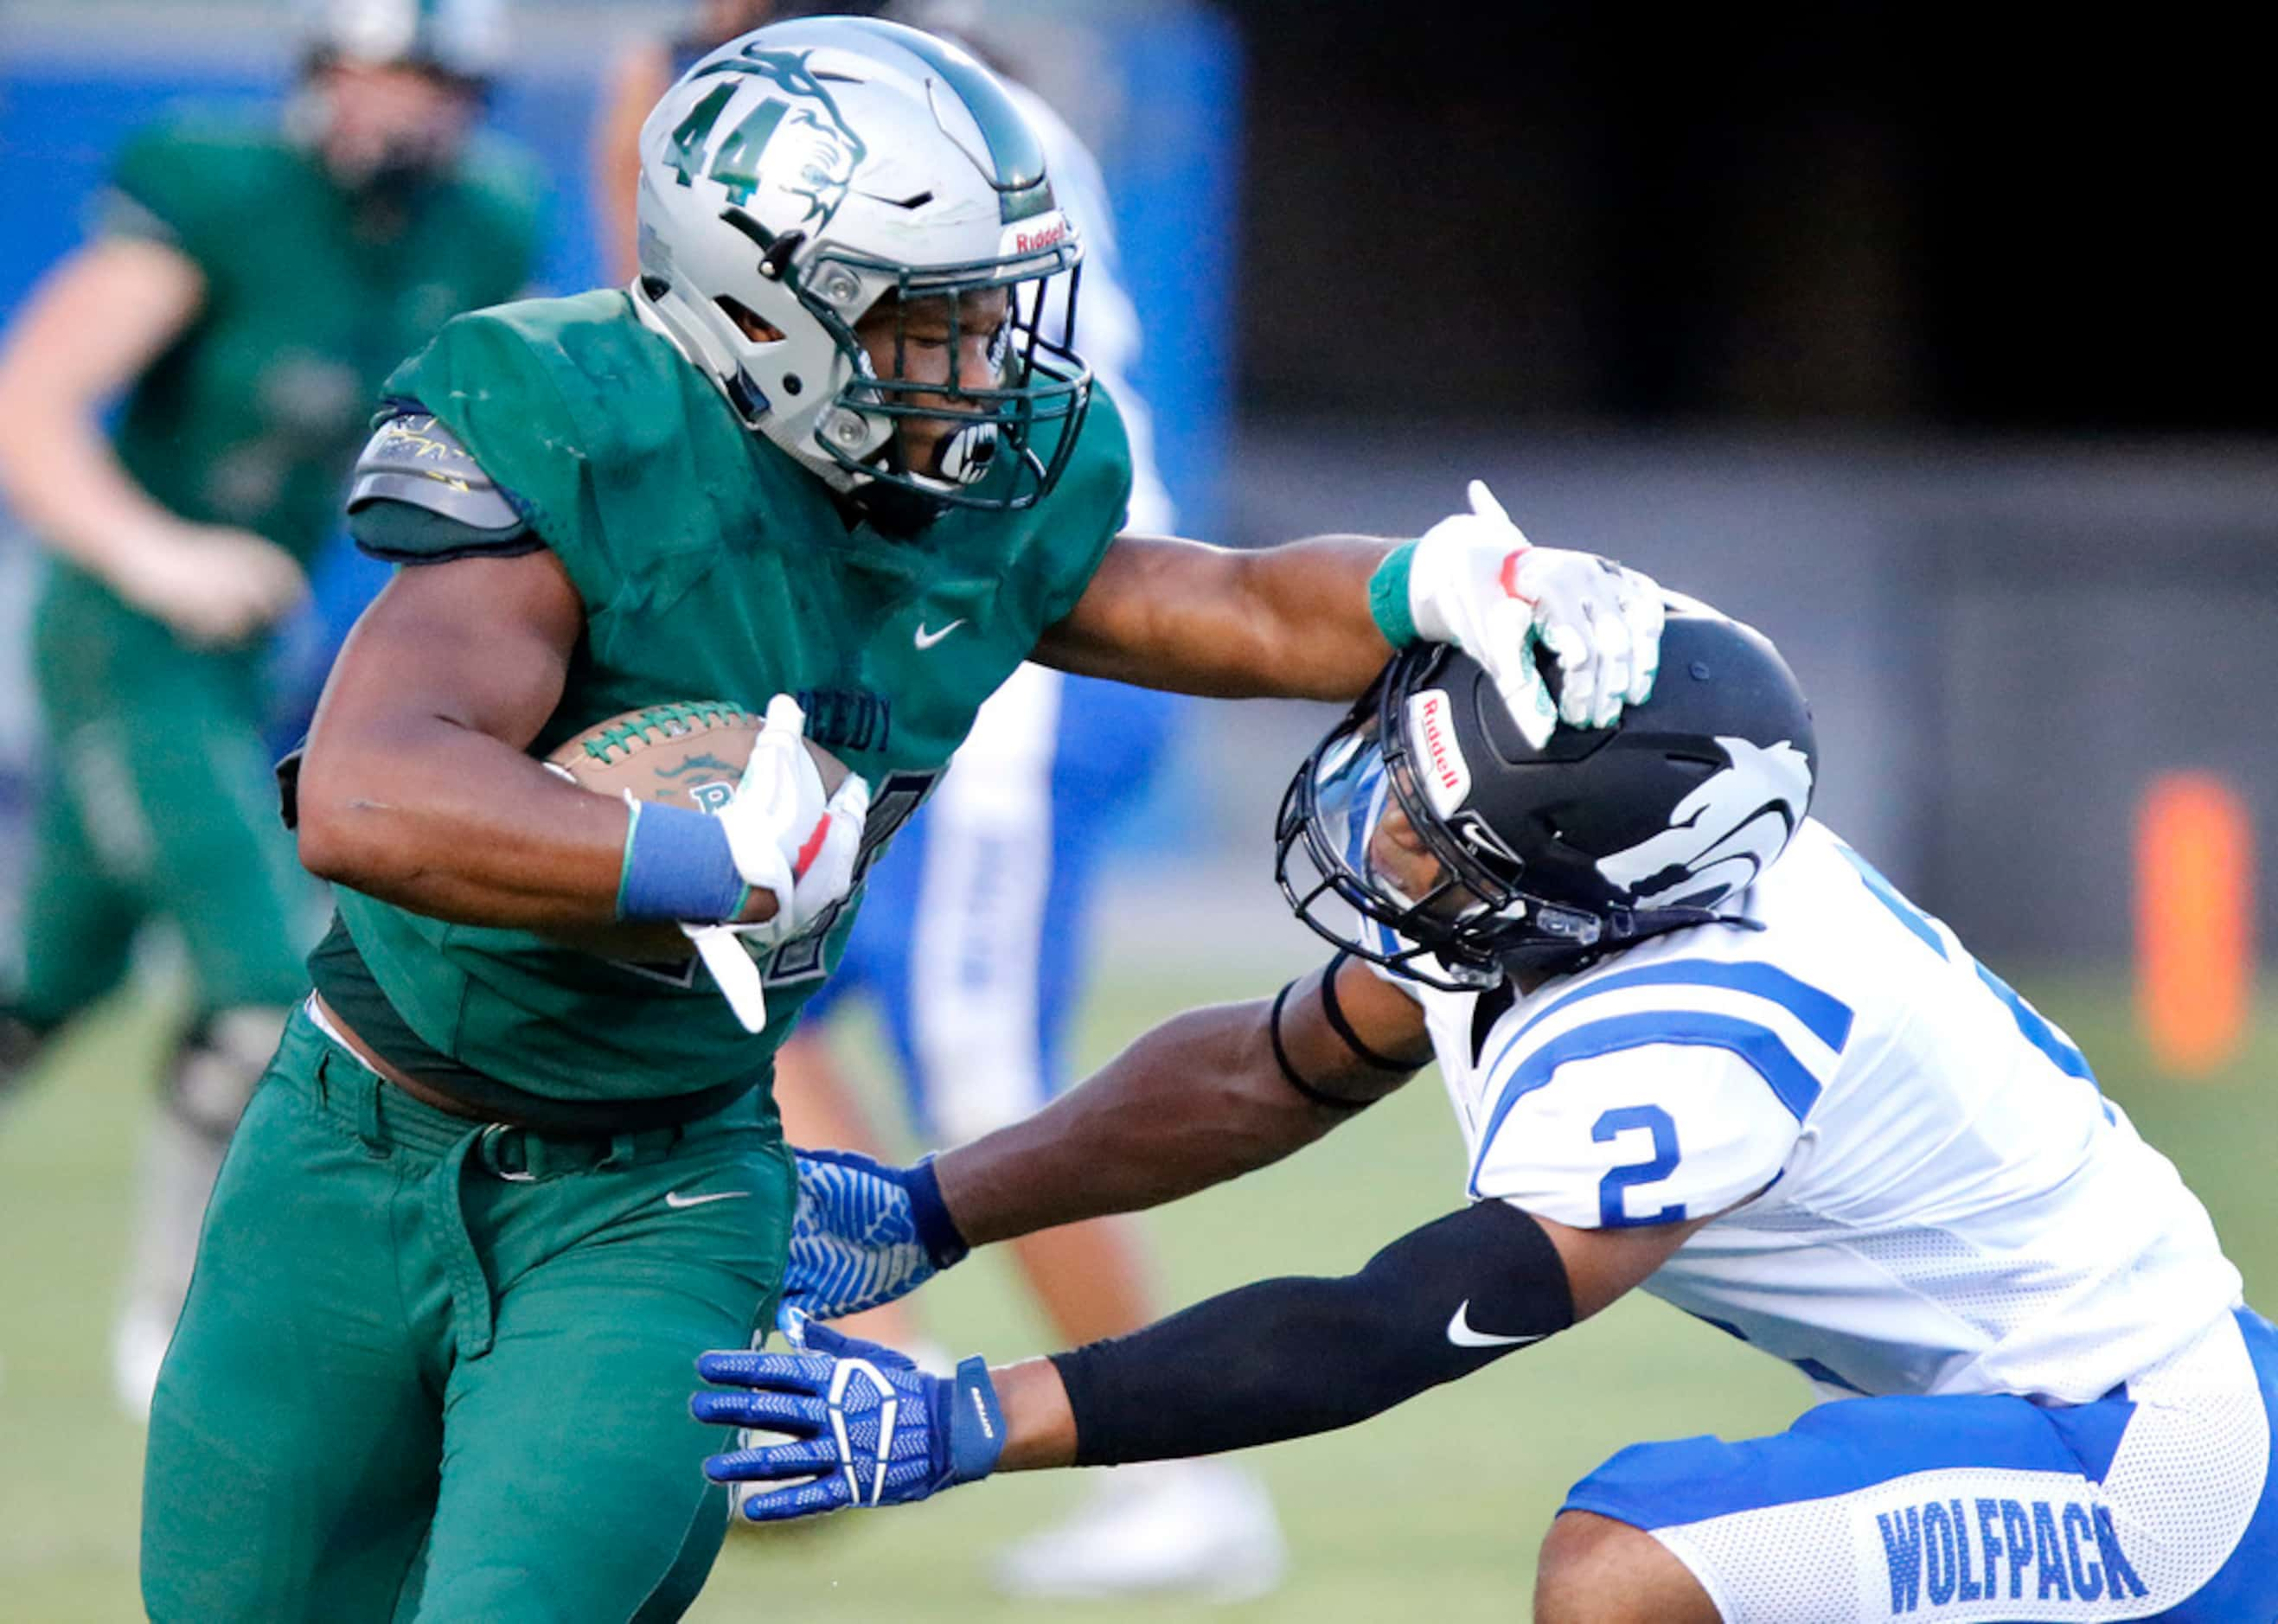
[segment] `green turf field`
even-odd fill
[[[1523,1617],[1535,1544],[1568,1483],[1623,1443],[1703,1431],[1744,1434],[1783,1426],[1808,1397],[1787,1369],[1654,1303],[1634,1300],[1589,1327],[1357,1430],[1267,1451],[1256,1459],[1278,1496],[1296,1559],[1291,1583],[1276,1597],[1213,1616],[1325,1624],[1396,1618],[1464,1620]],[[115,1417],[108,1390],[106,1337],[127,1208],[132,1157],[158,1036],[157,1016],[132,1007],[73,1041],[32,1095],[0,1121],[0,1619],[94,1621],[136,1617],[134,1575],[140,1432]],[[927,1506],[840,1521],[791,1536],[737,1535],[696,1616],[705,1620],[1022,1620],[1083,1611],[1131,1620],[1203,1617],[1203,1609],[1133,1605],[1078,1610],[1007,1607],[984,1586],[984,1559],[993,1543],[1063,1512],[1086,1487],[1081,1473],[993,1481]],[[1263,1273],[1351,1269],[1380,1242],[1451,1207],[1459,1196],[1461,1145],[1431,1079],[1293,1163],[1158,1217],[1171,1292],[1183,1300]],[[2118,985],[2025,977],[2020,984],[2080,1041],[2147,1136],[2170,1152],[2204,1197],[2262,1304],[2278,1303],[2278,1205],[2268,1198],[2272,1148],[2278,1141],[2278,1007],[2271,1003],[2250,1054],[2218,1079],[2183,1086],[2157,1078],[2130,1033],[2128,1002]],[[925,1293],[934,1330],[956,1351],[1040,1352],[1039,1335],[992,1260],[981,1259]],[[1091,1021],[1089,1053],[1099,1056],[1151,1018],[1223,987],[1196,980],[1111,987]],[[573,1502],[578,1488],[533,1470],[531,1492]]]

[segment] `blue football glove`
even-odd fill
[[[965,1256],[969,1249],[944,1207],[929,1157],[907,1169],[891,1167],[855,1152],[796,1150],[799,1187],[784,1292],[784,1303],[817,1320],[834,1320],[897,1300]]]
[[[898,1351],[806,1324],[804,1352],[725,1351],[704,1353],[697,1363],[704,1380],[738,1390],[698,1391],[690,1409],[699,1422],[770,1433],[784,1440],[710,1456],[703,1469],[714,1482],[789,1484],[740,1498],[740,1515],[754,1522],[769,1522],[821,1514],[845,1508],[913,1502],[992,1473],[1002,1452],[1005,1426],[985,1361],[976,1356],[963,1361],[952,1379],[925,1374]]]

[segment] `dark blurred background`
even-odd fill
[[[2278,684],[2278,423],[2267,253],[2256,248],[2270,164],[2267,89],[2240,22],[2189,8],[2136,15],[2126,27],[1979,9],[1868,4],[1690,9],[1418,0],[940,0],[1059,107],[1100,155],[1114,194],[1126,275],[1147,334],[1134,380],[1154,410],[1164,471],[1189,532],[1250,545],[1325,529],[1412,533],[1461,503],[1465,478],[1485,475],[1536,539],[1606,550],[1759,623],[1781,643],[1816,697],[1829,756],[1821,812],[1991,950],[2111,964],[2130,951],[2125,851],[2147,787],[2168,770],[2213,770],[2253,808],[2278,804],[2278,761],[2262,697]],[[0,309],[77,237],[78,206],[126,127],[178,99],[273,95],[288,65],[283,0],[18,0],[0,14]],[[546,284],[564,290],[600,281],[584,154],[601,72],[618,40],[673,24],[682,6],[630,1],[524,7],[493,118],[545,157],[557,187]],[[1259,877],[1270,801],[1319,717],[1288,707],[1204,707],[1151,828],[1201,820],[1234,873]],[[1212,885],[1257,930],[1271,892]],[[2264,934],[2278,924],[2278,888],[2263,887]]]
[[[2270,153],[2264,88],[2241,35],[2181,13],[2139,15],[2128,29],[2032,20],[2003,10],[1867,4],[1704,8],[1228,0],[1249,50],[1248,186],[1241,235],[1253,297],[1240,324],[1245,398],[1259,408],[1342,410],[1365,400],[1390,408],[1542,420],[1579,416],[1638,422],[1923,424],[1960,430],[2269,431],[2278,416],[2259,363],[2270,358],[2267,257],[2253,248]]]

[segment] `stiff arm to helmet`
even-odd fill
[[[1309,756],[1286,792],[1277,827],[1277,879],[1298,917],[1342,949],[1449,991],[1494,986],[1514,969],[1566,970],[1627,943],[1689,926],[1733,921],[1732,903],[1779,853],[1808,810],[1817,759],[1809,707],[1792,673],[1760,633],[1687,600],[1671,598],[1663,647],[1670,675],[1609,730],[1561,727],[1539,747],[1517,726],[1491,677],[1474,660],[1445,646],[1418,644],[1395,659],[1372,690]]]
[[[1470,511],[1445,518],[1387,559],[1372,586],[1378,623],[1395,649],[1420,638],[1458,646],[1486,667],[1527,741],[1540,749],[1558,722],[1591,728],[1610,726],[1624,706],[1645,703],[1655,687],[1663,611],[1658,590],[1648,578],[1596,555],[1533,545],[1520,531],[1482,480],[1469,484]],[[1537,659],[1538,647],[1548,652],[1562,680],[1555,698]]]

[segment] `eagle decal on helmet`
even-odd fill
[[[692,80],[728,72],[770,80],[791,102],[770,100],[745,122],[748,149],[731,156],[754,172],[761,153],[771,146],[800,148],[785,179],[778,182],[784,191],[806,199],[809,208],[798,226],[817,232],[826,227],[849,194],[855,173],[868,154],[868,146],[846,120],[827,87],[808,65],[813,52],[747,43],[736,57],[695,71]],[[731,155],[724,150],[717,164],[728,162]]]
[[[1812,783],[1810,761],[1793,743],[1784,740],[1764,748],[1739,736],[1718,736],[1730,761],[1676,804],[1666,830],[1634,846],[1601,858],[1596,865],[1601,876],[1640,903],[1703,906],[1746,888],[1784,848],[1809,804]]]
[[[1513,974],[1566,973],[1608,953],[1678,930],[1747,924],[1731,906],[1773,865],[1808,813],[1818,765],[1809,701],[1775,647],[1754,629],[1672,596],[1663,641],[1663,675],[1653,696],[1604,734],[1560,728],[1546,747],[1528,740],[1483,668],[1457,650],[1420,643],[1403,651],[1293,776],[1276,823],[1276,880],[1298,919],[1342,950],[1419,982],[1451,991],[1476,990]]]

